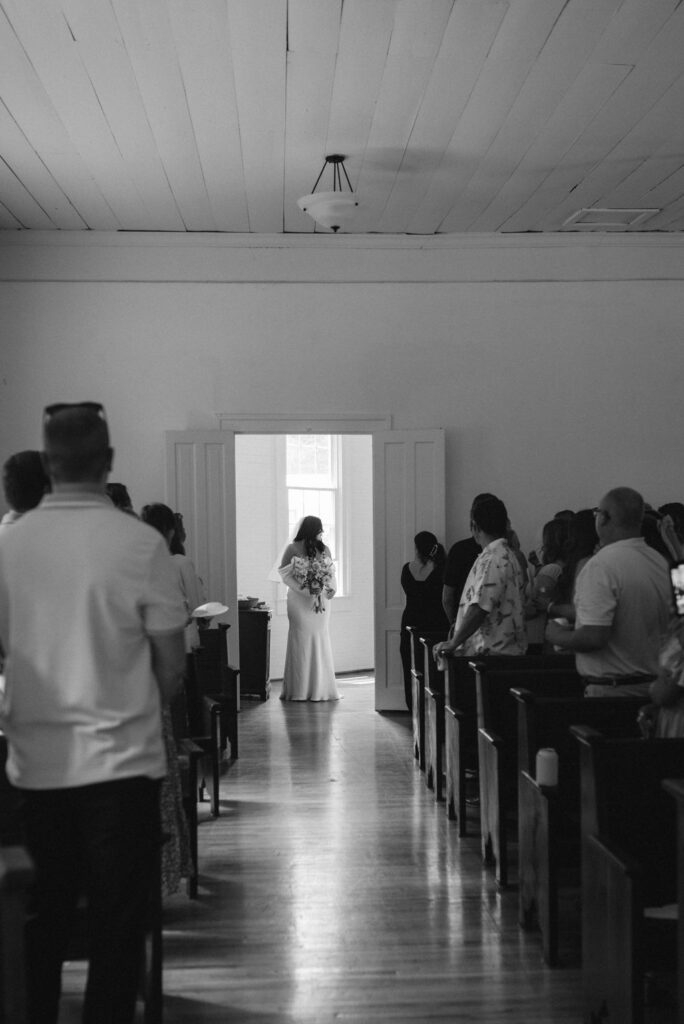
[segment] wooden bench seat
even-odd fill
[[[518,711],[518,884],[519,922],[524,929],[540,929],[544,961],[552,967],[559,963],[560,908],[560,889],[570,887],[579,892],[581,871],[580,856],[580,791],[579,746],[569,727],[573,725],[590,725],[607,735],[638,738],[637,714],[644,698],[633,697],[621,698],[554,697],[521,689],[512,689]],[[536,751],[546,746],[557,752],[559,765],[558,785],[553,787],[539,785],[535,778]]]
[[[663,780],[680,775],[684,764],[684,739],[611,739],[586,726],[571,727],[580,745],[582,860],[582,960],[584,1019],[588,1021],[618,1021],[622,1024],[643,1024],[646,971],[663,967],[663,953],[676,954],[676,926],[671,924],[670,946],[654,945],[654,938],[662,937],[645,915],[644,910],[677,901],[677,827],[675,802],[663,786]]]

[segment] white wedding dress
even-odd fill
[[[287,610],[289,626],[281,699],[296,701],[330,701],[339,699],[336,683],[329,629],[332,602],[321,594],[322,612],[314,612],[314,597],[294,580],[292,563],[281,567],[278,571],[282,580],[287,586]],[[337,587],[334,579],[331,587]]]

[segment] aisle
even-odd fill
[[[248,704],[241,716],[240,758],[223,780],[221,816],[213,822],[205,809],[200,827],[200,899],[194,904],[180,894],[165,908],[165,1024],[295,1024],[449,1021],[520,1024],[578,1024],[580,975],[573,969],[550,971],[542,965],[539,938],[521,933],[516,922],[516,893],[500,894],[481,866],[477,839],[460,840],[442,805],[436,806],[411,758],[408,715],[378,715],[373,709],[373,683],[342,680],[339,704],[282,704],[277,686],[268,703]]]

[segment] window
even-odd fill
[[[340,493],[340,438],[334,435],[286,435],[286,477],[289,535],[292,536],[299,521],[306,515],[318,516],[323,524],[324,540],[337,563],[338,595],[343,591],[341,512]]]

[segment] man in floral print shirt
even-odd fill
[[[524,622],[523,601],[524,578],[518,558],[506,539],[509,527],[506,507],[500,499],[492,497],[474,505],[471,517],[472,536],[482,549],[471,570],[464,588],[450,640],[435,646],[435,654],[455,652],[462,656],[472,656],[486,654],[524,654],[527,646]]]

